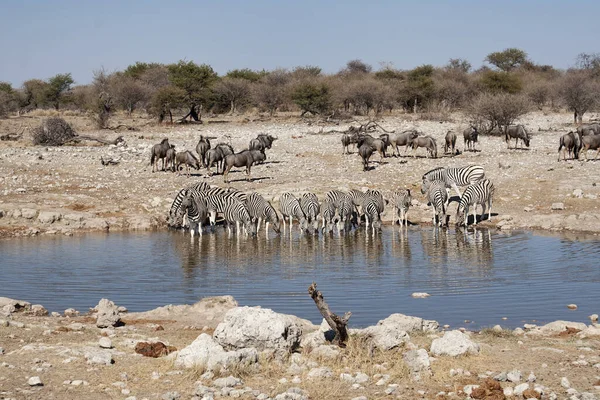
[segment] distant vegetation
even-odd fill
[[[376,71],[361,60],[351,60],[336,74],[324,74],[318,66],[302,66],[289,70],[255,71],[247,69],[235,69],[220,77],[209,65],[186,61],[170,64],[137,62],[122,71],[110,72],[103,70],[95,71],[93,82],[88,85],[76,85],[70,73],[59,74],[46,80],[32,79],[25,81],[18,89],[0,81],[0,117],[46,108],[79,110],[88,113],[100,128],[107,127],[112,114],[119,109],[130,114],[140,109],[155,117],[157,121],[199,120],[202,113],[221,114],[237,114],[255,108],[273,115],[280,111],[296,111],[302,115],[338,116],[343,115],[377,115],[399,109],[409,112],[440,117],[454,111],[463,111],[476,123],[492,126],[513,120],[532,109],[564,109],[572,111],[576,122],[580,122],[585,113],[600,107],[600,54],[580,54],[575,61],[574,67],[565,71],[534,63],[523,50],[511,48],[489,54],[484,60],[488,65],[474,71],[467,60],[453,58],[444,66],[423,65],[410,70],[398,70],[388,66]]]

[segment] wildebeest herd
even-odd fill
[[[168,170],[180,172],[181,166],[185,166],[187,175],[190,176],[190,168],[198,170],[202,167],[206,168],[208,173],[212,176],[211,167],[216,166],[218,175],[219,169],[223,174],[225,183],[228,183],[228,174],[233,167],[245,167],[247,180],[250,179],[252,165],[262,162],[266,160],[266,150],[271,149],[273,143],[277,138],[267,134],[260,134],[250,141],[248,148],[236,153],[231,145],[226,143],[219,143],[212,147],[208,137],[200,136],[196,149],[197,156],[190,150],[175,152],[175,146],[170,144],[167,138],[152,147],[150,162],[154,173],[158,168],[158,162],[162,160],[162,171]]]

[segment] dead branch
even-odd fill
[[[340,347],[346,347],[346,342],[348,338],[347,325],[352,313],[348,312],[341,318],[332,312],[330,310],[328,305],[324,300],[321,292],[317,290],[317,285],[314,281],[308,288],[309,294],[314,301],[321,314],[335,333],[335,335],[332,342]]]
[[[21,132],[17,133],[10,133],[0,136],[0,140],[3,141],[16,141],[21,139],[26,128],[21,125],[20,130],[21,128]]]
[[[77,135],[69,141],[73,141],[78,142],[82,140],[86,140],[95,141],[103,144],[110,145],[116,145],[120,143],[125,141],[123,137],[124,136],[118,136],[116,139],[112,140],[108,140],[96,137],[83,135]]]
[[[111,158],[106,160],[105,161],[101,155],[101,163],[103,166],[112,165],[116,165],[120,163],[120,161],[116,161]]]

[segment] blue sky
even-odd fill
[[[19,87],[24,80],[35,78],[46,79],[58,73],[71,72],[77,84],[90,83],[94,71],[103,67],[108,71],[120,70],[137,61],[170,63],[183,59],[209,64],[221,75],[234,68],[268,69],[313,65],[321,67],[325,73],[337,73],[349,60],[360,59],[378,69],[383,61],[399,69],[410,69],[422,64],[445,65],[450,58],[465,58],[477,69],[490,52],[516,47],[525,50],[534,62],[564,68],[573,66],[576,54],[600,52],[596,22],[600,11],[600,1],[486,1],[482,0],[448,1],[312,1],[261,0],[203,1],[87,1],[75,0],[35,1],[1,0],[0,5],[0,79]]]

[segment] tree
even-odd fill
[[[13,88],[11,84],[4,82],[0,82],[0,117],[4,117],[10,112],[16,110],[17,106],[17,102],[16,93]]]
[[[174,86],[182,90],[186,94],[181,101],[189,106],[189,113],[181,119],[185,119],[189,116],[195,121],[199,121],[198,108],[206,104],[209,100],[212,94],[212,86],[219,79],[217,75],[209,65],[204,64],[198,65],[191,61],[187,62],[182,60],[175,64],[168,65],[169,79]]]
[[[229,107],[229,113],[232,114],[236,112],[240,106],[240,105],[249,101],[251,93],[250,88],[251,83],[247,79],[226,77],[218,82],[214,87],[214,93],[225,102],[227,102]]]
[[[255,71],[245,68],[247,69],[235,69],[227,72],[225,77],[230,78],[237,78],[246,80],[252,82],[252,83],[257,82],[262,78],[268,74],[265,70],[259,71]]]
[[[482,93],[473,100],[468,108],[467,113],[472,124],[476,126],[481,132],[489,132],[495,127],[505,129],[516,121],[521,116],[527,113],[530,107],[529,101],[525,96],[505,93],[491,94],[493,93]]]
[[[356,79],[346,84],[347,88],[347,93],[346,95],[351,105],[354,105],[355,113],[360,113],[361,111],[368,115],[371,110],[375,110],[376,115],[385,108],[389,108],[389,104],[392,100],[392,95],[384,83],[380,80],[375,79],[372,77],[365,79]]]
[[[46,97],[48,102],[53,105],[56,110],[59,110],[60,103],[63,98],[64,94],[71,89],[71,86],[74,82],[70,73],[64,74],[58,74],[48,80],[48,85],[46,89]]]
[[[563,100],[567,106],[574,114],[574,123],[582,123],[582,119],[584,114],[598,103],[599,97],[600,85],[596,82],[592,80],[590,71],[583,71],[573,70],[568,72],[561,81],[559,85],[559,91]]]
[[[272,117],[276,110],[286,102],[288,98],[287,85],[290,81],[290,77],[288,72],[282,69],[278,69],[271,72],[260,80],[260,82],[254,87],[254,97],[256,101],[267,109]]]
[[[292,77],[296,79],[314,79],[320,76],[322,71],[320,67],[307,65],[308,66],[301,66],[295,67],[292,73]]]
[[[346,68],[342,70],[343,73],[358,74],[367,74],[371,72],[372,71],[372,67],[361,60],[360,59],[356,59],[354,60],[348,61],[346,65]]]
[[[418,105],[422,104],[431,98],[434,93],[434,83],[433,79],[434,67],[431,65],[422,65],[422,66],[415,68],[407,73],[407,80],[406,93],[408,97],[407,102],[408,106],[412,105],[413,110],[416,114]]]
[[[95,114],[94,120],[99,129],[106,129],[112,112],[113,112],[114,100],[114,94],[112,93],[111,80],[111,76],[107,74],[104,69],[101,69],[93,72],[94,76],[92,84],[93,88],[93,94],[92,103],[90,107]]]
[[[315,114],[320,114],[326,112],[330,107],[330,101],[331,99],[328,87],[324,83],[317,84],[310,82],[303,82],[297,85],[296,85],[291,94],[292,101],[301,108],[302,112],[301,116],[308,112]]]
[[[594,53],[590,54],[584,53],[580,53],[576,59],[576,66],[580,69],[590,71],[593,76],[596,77],[600,76],[600,53]]]
[[[522,90],[522,85],[521,81],[517,75],[513,73],[500,71],[493,71],[490,70],[482,72],[480,82],[483,87],[486,90],[493,93],[509,93],[513,94],[518,93]]]
[[[134,64],[128,66],[122,73],[127,76],[135,79],[139,79],[149,70],[159,68],[164,66],[159,63],[147,63],[138,61]]]
[[[502,51],[490,53],[484,60],[502,71],[507,72],[511,71],[525,63],[527,60],[527,54],[525,51],[515,48],[508,48]]]
[[[24,99],[23,103],[22,108],[31,107],[34,109],[36,109],[44,105],[46,101],[46,94],[48,90],[48,83],[45,82],[39,79],[32,79],[24,82],[23,85]]]
[[[468,73],[471,69],[471,64],[466,60],[458,58],[454,59],[450,59],[448,63],[445,68],[448,70],[461,71],[459,72]]]
[[[148,89],[141,81],[123,73],[115,73],[110,82],[110,90],[114,97],[114,101],[116,105],[127,111],[130,116],[135,108],[141,103],[148,99]]]

